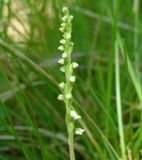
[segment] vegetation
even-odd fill
[[[76,79],[72,93],[74,99],[72,101],[78,121],[74,127],[86,129],[83,135],[74,135],[74,147],[76,160],[140,160],[142,156],[142,72],[141,35],[142,37],[141,9],[142,5],[140,0],[117,0],[113,1],[107,0],[67,0],[0,0],[0,101],[0,160],[65,160],[70,159],[68,144],[68,140],[67,129],[65,120],[66,108],[63,102],[57,99],[62,90],[59,89],[58,84],[63,81],[64,75],[59,71],[60,67],[57,62],[62,56],[58,48],[62,35],[59,29],[62,22],[62,7],[67,6],[74,18],[72,22],[72,40],[74,44],[71,58],[73,62],[77,62],[79,66],[75,71]]]

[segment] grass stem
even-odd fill
[[[116,101],[117,113],[118,123],[118,127],[120,139],[120,143],[122,158],[123,160],[127,160],[125,146],[125,142],[123,128],[122,112],[121,100],[120,85],[120,76],[119,61],[119,48],[117,39],[116,38],[115,47],[115,81],[116,85],[115,83],[116,89]]]

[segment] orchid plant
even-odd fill
[[[68,141],[70,156],[70,160],[75,160],[74,145],[74,134],[81,135],[82,135],[85,130],[80,128],[75,128],[75,121],[81,118],[81,116],[76,112],[74,107],[73,106],[73,100],[72,91],[74,83],[76,80],[76,78],[74,74],[73,73],[74,69],[78,67],[79,66],[78,63],[74,62],[72,62],[71,55],[73,48],[73,42],[71,41],[72,25],[73,16],[71,14],[70,16],[69,10],[67,7],[63,7],[62,12],[63,10],[63,14],[61,26],[59,30],[63,33],[63,39],[60,40],[60,44],[62,44],[57,48],[64,53],[62,53],[62,58],[58,60],[58,63],[63,66],[61,66],[60,71],[64,73],[65,75],[65,82],[61,82],[59,85],[59,87],[62,93],[58,95],[58,100],[60,100],[64,101],[66,108],[66,116],[65,118],[67,127],[68,137]]]

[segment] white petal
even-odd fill
[[[70,39],[71,38],[71,34],[70,33],[66,33],[68,34],[65,34],[64,38],[65,36],[65,39]]]
[[[66,58],[67,57],[67,53],[65,52],[62,54],[62,58]]]
[[[78,135],[82,135],[85,130],[86,129],[76,128],[75,133]]]
[[[82,116],[78,115],[76,111],[72,110],[70,113],[71,117],[75,120],[82,118],[80,117]]]
[[[66,23],[62,23],[61,26],[64,27],[66,26]]]
[[[58,51],[59,50],[63,51],[64,49],[64,47],[62,45],[58,47]]]
[[[75,82],[76,78],[75,76],[71,76],[70,79],[71,82]]]
[[[62,17],[62,21],[66,21],[67,20],[67,16],[66,15]]]
[[[59,100],[63,100],[63,97],[65,97],[61,94],[59,94],[57,98]]]
[[[65,85],[64,82],[61,82],[59,85],[60,88],[63,89]]]
[[[64,32],[64,28],[62,27],[58,29],[62,32]]]
[[[63,67],[61,67],[60,70],[61,72],[65,72],[65,68]]]
[[[76,68],[80,65],[78,63],[74,62],[72,64],[73,68]]]
[[[67,93],[66,96],[67,99],[71,99],[72,97],[71,93]]]
[[[64,64],[64,59],[59,59],[58,62],[60,64]]]
[[[65,41],[67,40],[64,39],[60,40],[60,42],[61,44],[65,44],[67,42]]]

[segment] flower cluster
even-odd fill
[[[73,70],[79,66],[78,63],[74,62],[71,61],[71,54],[73,47],[73,42],[71,41],[71,37],[72,27],[71,22],[73,18],[73,16],[69,14],[69,11],[67,7],[63,7],[63,12],[64,16],[62,18],[62,22],[61,26],[59,30],[63,33],[63,39],[60,40],[60,44],[62,44],[57,48],[64,53],[62,53],[62,58],[58,60],[58,63],[63,66],[61,66],[60,71],[65,73],[65,75],[66,81],[59,84],[59,88],[61,89],[62,94],[59,94],[58,96],[58,100],[63,100],[66,106],[66,110],[69,121],[74,121],[81,118],[81,116],[77,114],[77,113],[73,108],[72,103],[73,99],[72,94],[73,85],[76,80],[76,78],[73,73]],[[82,134],[85,130],[80,128],[76,128],[75,133],[79,135],[83,135]]]

